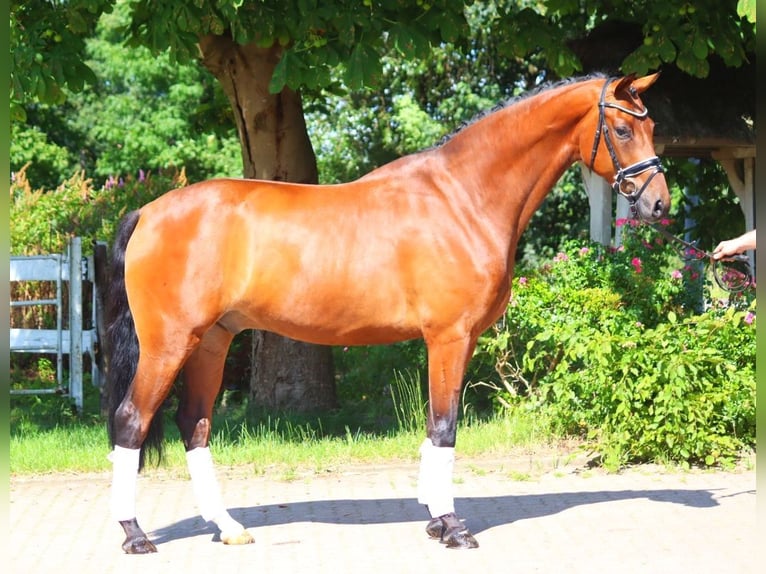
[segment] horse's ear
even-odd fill
[[[615,96],[621,93],[626,91],[630,88],[636,77],[635,73],[631,73],[621,78],[615,87],[614,92]]]
[[[656,73],[636,79],[635,74],[631,74],[623,78],[618,85],[616,92],[620,89],[627,89],[632,88],[638,94],[640,94],[647,90],[659,78],[660,72],[656,72]],[[626,81],[627,79],[627,84],[623,85]]]

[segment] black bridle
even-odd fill
[[[593,170],[593,168],[602,134],[616,172],[612,188],[627,199],[633,212],[635,213],[635,206],[640,196],[655,176],[664,171],[659,158],[654,156],[622,168],[609,135],[609,131],[605,117],[605,108],[610,107],[618,110],[637,118],[645,118],[649,112],[645,105],[641,111],[632,110],[613,102],[606,102],[606,96],[607,88],[615,78],[607,78],[601,92],[599,104],[599,122],[597,126],[590,162],[590,169]],[[635,176],[653,169],[653,173],[648,177],[639,189],[632,180]]]

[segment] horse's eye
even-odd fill
[[[616,136],[622,139],[628,139],[632,137],[632,131],[630,127],[626,125],[616,125],[614,129]]]

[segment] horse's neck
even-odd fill
[[[492,114],[465,129],[444,145],[443,151],[448,160],[449,169],[457,178],[470,183],[464,189],[473,196],[473,202],[481,204],[490,220],[515,244],[534,212],[563,173],[578,157],[575,133],[577,126],[587,111],[579,99],[572,99],[573,106],[563,105],[554,93],[544,93]]]

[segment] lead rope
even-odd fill
[[[743,291],[753,284],[753,273],[748,256],[740,254],[718,260],[714,259],[712,253],[708,252],[697,247],[694,243],[686,241],[672,234],[665,229],[656,225],[650,225],[654,230],[672,242],[680,244],[684,249],[680,254],[682,259],[686,261],[709,259],[712,263],[713,276],[718,286],[729,293],[738,293]]]

